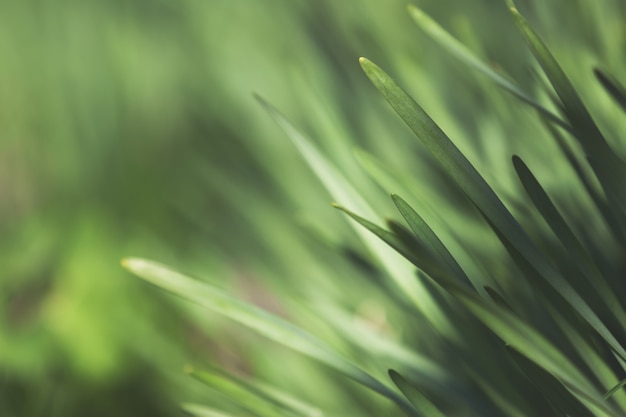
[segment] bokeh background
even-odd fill
[[[361,54],[380,64],[410,90],[505,197],[519,189],[508,159],[513,152],[532,156],[548,187],[570,177],[572,172],[555,170],[551,155],[539,141],[524,144],[524,139],[541,131],[531,112],[445,54],[410,21],[404,0],[139,0],[75,1],[1,0],[0,15],[0,416],[179,416],[179,401],[223,401],[183,375],[184,364],[216,365],[242,375],[257,375],[329,409],[340,410],[343,401],[333,384],[346,385],[365,415],[376,415],[384,405],[363,395],[362,389],[331,377],[331,372],[136,280],[120,267],[120,258],[131,255],[155,259],[221,285],[243,298],[325,334],[324,319],[301,306],[332,301],[383,329],[390,313],[378,309],[376,280],[364,282],[359,274],[374,275],[344,217],[330,207],[332,200],[277,126],[252,97],[258,92],[310,136],[382,215],[394,215],[385,190],[373,184],[355,159],[354,148],[362,149],[397,169],[410,193],[422,195],[445,222],[472,225],[463,214],[466,207],[454,193],[445,193],[446,181],[363,75],[356,60]],[[625,9],[616,2],[605,9],[584,1],[536,2],[519,4],[550,44],[602,123],[617,111],[608,97],[587,94],[592,64],[625,73],[623,16],[603,11]],[[488,62],[512,75],[523,87],[532,85],[534,68],[502,0],[423,0],[419,5]],[[499,251],[492,236],[476,249],[478,255]],[[559,16],[559,26],[541,21],[540,16]],[[553,191],[567,202],[568,189],[562,185]]]

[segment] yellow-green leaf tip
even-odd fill
[[[132,272],[134,272],[141,268],[145,266],[147,262],[143,259],[130,257],[131,258],[125,258],[121,260],[121,265],[126,269]]]

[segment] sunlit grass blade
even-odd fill
[[[512,80],[498,72],[475,56],[469,49],[445,30],[429,16],[420,9],[410,4],[408,8],[410,15],[419,27],[452,56],[484,75],[497,85],[517,98],[531,106],[549,120],[557,124],[566,129],[570,129],[569,125],[553,113],[527,94]]]
[[[189,369],[187,371],[190,375],[223,395],[238,406],[260,417],[276,417],[283,414],[291,416],[295,415],[288,410],[284,410],[277,404],[270,402],[266,399],[262,398],[234,378],[221,374]]]
[[[520,13],[512,6],[511,12],[517,25],[522,33],[533,54],[543,69],[560,99],[562,103],[565,114],[571,125],[574,136],[579,140],[589,157],[589,161],[609,198],[617,203],[621,213],[626,213],[626,187],[623,187],[623,182],[626,177],[626,165],[612,150],[568,78],[556,60],[543,42]]]
[[[617,321],[621,323],[626,323],[626,315],[618,299],[610,288],[593,260],[564,219],[541,185],[520,157],[514,155],[513,162],[516,171],[525,189],[536,207],[544,218],[546,222],[570,255],[571,260],[585,276],[588,282],[601,296],[599,303],[601,308],[605,303],[611,312],[616,315]]]
[[[388,362],[392,361],[405,369],[409,370],[423,382],[437,384],[450,384],[454,377],[447,369],[428,356],[416,351],[409,346],[405,346],[391,337],[381,337],[381,331],[372,329],[370,325],[354,319],[354,314],[333,306],[325,305],[315,309],[321,311],[323,318],[357,346],[365,351],[370,355],[381,358]]]
[[[397,372],[393,370],[389,370],[389,376],[402,392],[405,396],[424,417],[446,417],[443,413],[425,396],[415,387],[401,375]]]
[[[598,68],[594,68],[594,73],[596,77],[605,89],[620,107],[626,112],[626,87],[621,83],[612,75]]]
[[[419,268],[423,267],[420,261],[420,257],[416,255],[414,251],[406,245],[404,241],[395,234],[382,228],[351,211],[333,202],[333,207],[337,208],[345,213],[359,224],[383,241],[399,253],[411,263]]]
[[[319,417],[322,415],[321,411],[308,407],[305,409],[301,408],[294,408],[292,405],[282,401],[279,396],[272,395],[261,387],[238,378],[223,371],[214,368],[211,372],[193,369],[189,366],[186,370],[191,376],[224,395],[237,404],[261,416],[273,417],[278,416],[307,417]]]
[[[427,244],[429,245],[435,255],[439,257],[441,260],[460,281],[472,287],[472,283],[456,260],[441,241],[435,233],[423,219],[409,204],[396,194],[392,194],[391,197],[394,203],[414,234]]]
[[[180,406],[186,413],[194,417],[236,417],[235,415],[224,412],[223,411],[208,407],[203,405],[190,403],[184,403]]]
[[[603,398],[607,399],[611,397],[615,394],[626,385],[626,379],[625,379],[623,380],[622,380],[612,388],[606,393],[604,394]]]
[[[310,167],[315,173],[334,199],[348,205],[353,209],[372,220],[378,220],[378,216],[366,201],[349,183],[340,173],[309,140],[276,109],[261,97],[255,96],[258,101],[283,130],[296,147]],[[380,241],[366,232],[360,227],[353,225],[356,232],[361,238],[371,252],[372,256],[377,259],[410,301],[419,308],[426,302],[420,295],[423,291],[413,277],[411,271],[403,266],[397,255]]]
[[[409,414],[414,413],[413,407],[390,388],[340,355],[314,336],[285,320],[266,311],[237,299],[220,289],[211,285],[197,281],[155,262],[137,258],[128,258],[123,261],[123,266],[134,274],[155,285],[231,319],[245,326],[270,339],[319,361],[365,386],[395,402]]]
[[[541,392],[544,397],[561,411],[563,416],[578,417],[595,417],[592,413],[555,378],[543,369],[515,350],[509,347],[507,350],[510,356],[522,371],[525,373],[532,383],[539,387]]]
[[[626,359],[626,351],[581,297],[554,267],[544,254],[540,251],[490,187],[474,167],[422,108],[385,72],[369,60],[361,58],[360,63],[367,76],[398,114],[477,207],[511,243],[516,249],[561,296],[607,341],[620,356]]]

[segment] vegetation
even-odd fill
[[[91,4],[3,4],[7,63],[2,69],[5,178],[2,211],[3,318],[0,322],[0,387],[2,415],[255,415],[260,416],[379,415],[618,416],[625,413],[626,313],[624,303],[626,209],[624,116],[626,53],[625,5],[620,2],[527,2],[516,5],[500,1],[425,2],[418,7],[392,2],[219,1],[208,3],[133,0]],[[170,297],[129,278],[114,261],[132,253],[122,264],[134,274],[193,303]]]

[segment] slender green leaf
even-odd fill
[[[626,323],[626,314],[614,293],[610,288],[593,260],[559,212],[543,188],[521,158],[514,156],[513,163],[516,171],[525,189],[536,207],[544,218],[546,222],[570,255],[571,262],[576,265],[601,297],[594,305],[608,305],[609,309],[617,318],[617,322]],[[592,295],[587,292],[586,296]]]
[[[454,57],[475,70],[487,77],[497,85],[517,98],[531,106],[549,120],[568,130],[570,126],[527,94],[513,81],[504,75],[498,72],[475,56],[468,48],[446,31],[430,17],[421,10],[413,5],[409,5],[408,9],[411,16],[417,25],[435,41],[440,46],[446,50]]]
[[[198,404],[189,403],[185,403],[180,406],[185,412],[194,417],[235,417],[235,416],[213,408],[208,407]]]
[[[400,88],[394,80],[375,64],[361,57],[360,62],[363,69],[374,85],[383,95],[392,107],[435,157],[444,169],[455,181],[470,199],[538,272],[540,276],[548,282],[615,350],[621,357],[626,357],[626,351],[581,297],[560,274],[546,257],[534,244],[526,233],[474,167],[420,106],[404,91]]]
[[[511,11],[516,23],[523,35],[533,54],[540,64],[562,102],[565,114],[572,127],[574,135],[578,138],[589,157],[590,163],[610,200],[614,200],[618,204],[620,213],[626,213],[626,187],[623,187],[624,178],[626,178],[626,165],[615,153],[610,147],[600,130],[564,72],[543,42],[520,13],[512,6]]]
[[[321,411],[310,406],[305,406],[301,403],[294,406],[294,401],[285,401],[286,395],[275,395],[278,391],[274,389],[271,391],[255,382],[248,382],[218,369],[214,369],[210,372],[189,368],[185,369],[191,376],[212,388],[220,392],[233,401],[258,415],[271,417],[276,416],[282,416],[319,417],[322,415]]]
[[[419,268],[423,267],[420,261],[420,257],[411,249],[406,245],[404,241],[395,234],[384,229],[369,221],[349,210],[333,202],[332,206],[342,211],[357,222],[359,224],[364,227],[399,253],[410,262]]]
[[[257,96],[258,101],[284,131],[334,199],[348,205],[370,219],[377,220],[378,216],[365,200],[311,142],[276,109],[262,98]],[[355,230],[369,249],[373,257],[377,258],[380,263],[393,279],[398,286],[416,307],[428,315],[430,310],[425,310],[421,308],[427,300],[420,296],[424,289],[419,287],[419,283],[413,279],[413,274],[399,261],[396,253],[388,248],[379,240],[369,234],[359,227],[355,226]]]
[[[155,262],[137,258],[127,258],[122,263],[124,267],[146,281],[240,323],[245,326],[268,338],[315,359],[395,402],[410,416],[414,411],[413,407],[387,386],[343,357],[312,335],[281,318],[266,311],[237,299],[220,289],[211,285],[197,281]]]
[[[511,312],[513,312],[513,310],[509,303],[505,300],[503,296],[499,294],[496,290],[488,286],[483,287],[489,296],[498,306]]]
[[[251,390],[240,381],[223,373],[200,371],[189,369],[187,371],[190,375],[223,395],[238,406],[260,417],[275,417],[285,415],[292,417],[296,415],[289,410],[282,409],[279,405],[260,396]]]
[[[405,396],[424,417],[446,417],[443,413],[425,396],[413,385],[397,372],[393,370],[389,370],[389,376],[402,392]]]
[[[603,398],[606,399],[610,398],[611,397],[626,385],[626,379],[623,379],[606,393],[604,394]]]
[[[511,347],[506,348],[510,356],[519,367],[538,388],[544,397],[555,406],[562,411],[563,416],[578,417],[594,417],[594,415],[562,384],[553,376]]]
[[[600,188],[601,186],[597,183],[597,178],[588,174],[585,168],[575,155],[570,145],[555,127],[543,119],[542,120],[552,136],[574,170],[585,189],[608,225],[611,232],[617,241],[624,244],[626,240],[620,225],[616,217],[616,213],[609,208]]]
[[[589,406],[593,405],[594,410],[599,410],[601,415],[615,417],[620,415],[602,399],[601,395],[591,383],[585,375],[581,373],[561,351],[555,347],[543,336],[525,322],[517,317],[509,311],[483,299],[474,292],[456,282],[442,278],[436,278],[435,281],[466,306],[470,311],[507,344],[514,348],[543,369],[556,377]]]
[[[620,106],[626,112],[626,87],[621,83],[614,77],[606,72],[598,68],[594,68],[594,73],[598,80],[611,96]]]
[[[435,255],[439,257],[452,273],[455,276],[462,282],[472,287],[472,283],[458,263],[438,237],[430,227],[409,204],[396,194],[392,194],[391,196],[394,203],[415,235],[428,244]]]

